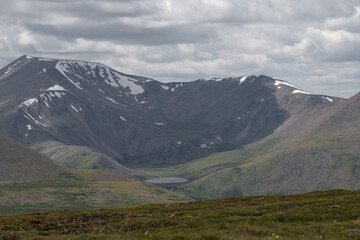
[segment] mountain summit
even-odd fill
[[[148,78],[121,73],[99,63],[70,60],[61,60],[22,56],[0,70],[0,133],[19,141],[40,151],[51,157],[59,160],[75,147],[86,148],[88,152],[96,153],[102,160],[101,165],[128,171],[123,165],[130,166],[162,166],[182,163],[218,152],[237,149],[276,133],[289,134],[295,129],[301,130],[301,123],[306,122],[316,112],[334,108],[341,98],[310,94],[284,81],[265,76],[245,76],[225,78],[202,79],[190,82],[182,82],[164,83]]]

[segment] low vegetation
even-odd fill
[[[189,201],[189,198],[180,195],[163,188],[136,180],[119,173],[113,170],[73,170],[54,179],[45,181],[9,182],[0,182],[0,214],[10,214],[29,213],[37,211],[44,211],[60,209],[60,208],[89,210],[107,207],[115,207],[134,206],[157,202]]]
[[[277,195],[233,198],[192,202],[159,204],[154,204],[128,208],[110,209],[103,209],[94,211],[61,210],[49,212],[42,212],[25,215],[0,216],[0,239],[139,239],[253,239],[360,239],[360,191],[330,190],[332,191],[321,191],[295,195]]]
[[[281,145],[285,139],[274,139],[247,146],[243,149],[216,154],[184,164],[166,168],[148,169],[136,169],[143,177],[180,177],[190,179],[187,183],[171,187],[171,189],[195,199],[208,199],[232,196],[243,196],[288,193],[297,193],[317,190],[338,188],[347,189],[360,189],[360,151],[358,147],[360,143],[360,130],[337,132],[327,135],[314,137],[289,144],[285,147]]]

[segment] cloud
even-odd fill
[[[17,57],[25,54],[56,58],[68,58],[102,62],[123,72],[150,77],[164,81],[188,81],[200,78],[205,78],[263,74],[288,80],[308,91],[343,96],[349,96],[360,90],[359,72],[360,54],[360,5],[358,0],[339,1],[335,0],[307,0],[299,1],[277,0],[194,0],[190,1],[160,0],[36,0],[30,1],[22,0],[12,1],[0,0],[0,66],[4,66]]]

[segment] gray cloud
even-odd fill
[[[0,67],[23,54],[36,55],[44,57],[77,59],[102,62],[123,72],[146,76],[165,81],[187,81],[199,78],[205,78],[263,74],[287,80],[310,92],[348,97],[360,90],[359,72],[360,54],[360,3],[356,0],[341,1],[335,0],[305,0],[301,1],[285,0],[196,0],[189,1],[161,0],[34,0],[30,1],[22,0],[12,1],[0,0]]]
[[[37,33],[46,34],[62,38],[81,38],[97,40],[110,40],[127,44],[156,45],[186,43],[202,43],[207,42],[210,37],[214,37],[217,33],[211,31],[212,29],[206,26],[193,26],[190,24],[186,24],[158,27],[148,27],[148,28],[119,23],[112,23],[110,24],[96,24],[89,26],[55,26],[48,24],[25,24],[28,29]]]

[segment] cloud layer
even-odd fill
[[[164,81],[188,81],[200,78],[206,78],[264,74],[289,81],[310,92],[348,97],[360,91],[360,3],[356,0],[341,1],[335,0],[300,1],[286,0],[198,0],[185,1],[165,0],[71,0],[20,0],[14,1],[0,0],[0,63],[1,67],[23,54],[46,57],[79,59],[104,63],[122,72],[150,77]]]

